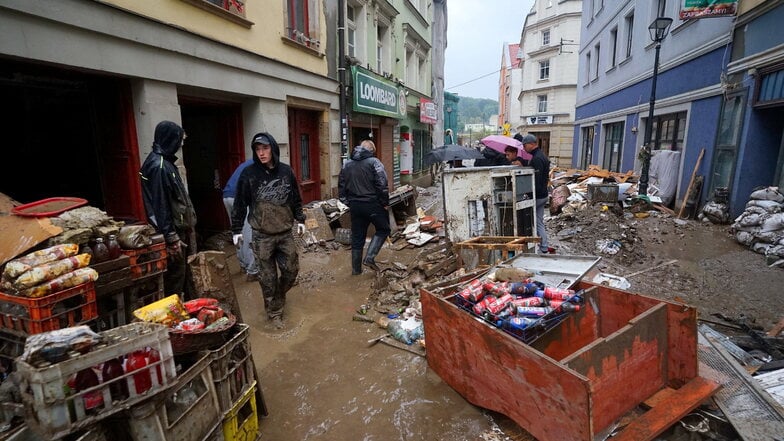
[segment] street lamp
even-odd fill
[[[649,177],[649,171],[651,155],[653,149],[652,142],[652,131],[654,110],[656,95],[656,90],[661,42],[666,36],[674,19],[666,17],[658,17],[648,27],[651,39],[655,44],[655,55],[648,117],[646,123],[645,142],[641,154],[642,166],[639,184],[638,195],[647,196],[647,192]]]

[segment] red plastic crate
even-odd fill
[[[35,334],[83,324],[96,318],[98,314],[94,282],[89,282],[39,298],[31,298],[15,296],[0,293],[0,328],[18,333]]]
[[[163,242],[139,249],[122,249],[121,252],[130,258],[131,279],[137,279],[164,272],[167,267],[167,259],[166,244]]]

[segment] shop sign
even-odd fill
[[[405,116],[405,98],[404,91],[394,83],[383,78],[367,70],[357,66],[352,66],[353,89],[353,111],[395,118],[401,118]]]
[[[436,106],[434,102],[430,100],[424,98],[420,98],[420,122],[427,124],[437,124],[437,117]]]
[[[736,14],[738,0],[716,0],[712,1],[704,0],[682,0],[679,16],[683,20],[728,16],[732,16]]]

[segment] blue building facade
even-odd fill
[[[678,18],[679,2],[629,1],[611,4],[603,1],[584,2],[574,134],[572,166],[584,169],[593,164],[615,172],[640,171],[639,151],[644,143],[651,91],[655,49],[647,28],[658,16],[674,18],[669,33],[661,43],[659,67],[651,135],[655,155],[657,150],[670,150],[678,152],[677,170],[670,170],[675,186],[671,206],[678,206],[685,197],[693,169],[707,180],[715,149],[717,131],[727,86],[725,79],[732,48],[732,17],[725,17],[683,21]],[[701,201],[708,196],[703,186]],[[703,149],[703,158],[697,162]]]

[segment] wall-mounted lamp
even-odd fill
[[[631,132],[633,133],[637,133],[638,131],[638,130],[637,126],[633,126],[632,128],[631,126]]]

